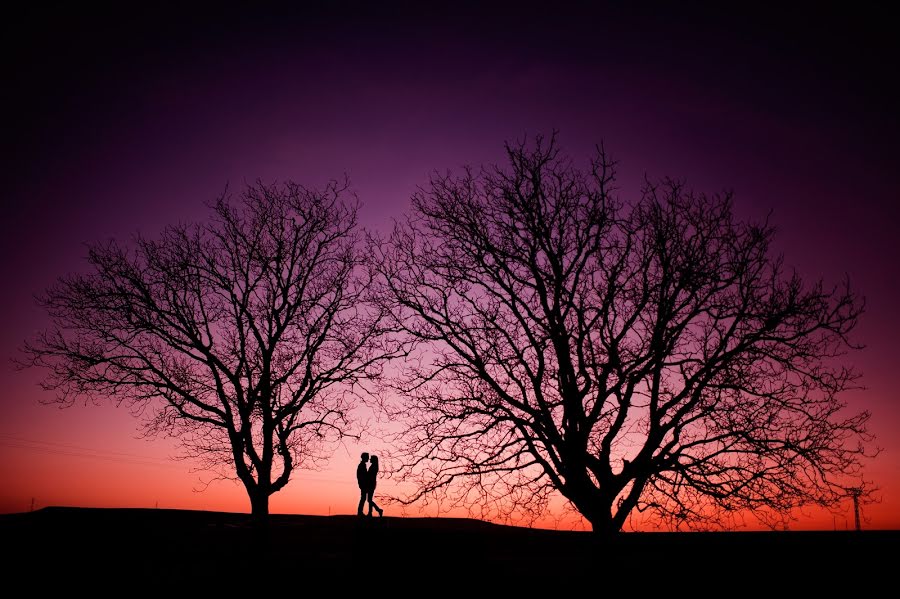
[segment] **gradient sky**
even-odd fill
[[[313,185],[348,174],[363,203],[362,220],[370,228],[384,228],[407,208],[410,195],[433,171],[502,160],[502,142],[557,129],[563,149],[581,162],[600,140],[619,161],[621,196],[633,197],[644,176],[681,178],[700,191],[734,190],[739,215],[758,219],[770,213],[779,230],[776,249],[805,276],[837,283],[846,273],[868,303],[855,339],[867,346],[848,360],[863,371],[866,390],[846,395],[853,410],[869,409],[881,455],[869,465],[869,475],[881,488],[882,503],[867,507],[868,527],[900,528],[900,409],[895,383],[900,333],[898,266],[900,95],[896,90],[897,40],[885,13],[827,13],[814,4],[779,12],[728,13],[695,5],[690,9],[552,4],[554,9],[521,2],[491,9],[458,3],[440,13],[389,2],[367,9],[337,1],[328,9],[273,9],[270,15],[225,7],[176,15],[129,8],[128,14],[40,11],[5,16],[3,26],[5,189],[0,227],[0,358],[0,513],[52,505],[172,507],[248,511],[247,497],[241,486],[216,482],[201,494],[189,464],[171,460],[172,442],[136,439],[135,421],[126,411],[92,406],[62,410],[40,404],[39,371],[16,372],[8,364],[23,341],[46,323],[31,297],[60,275],[84,267],[85,242],[157,232],[165,224],[202,218],[206,201],[249,180],[292,180]],[[300,473],[271,501],[274,512],[351,513],[357,501],[353,470],[360,449],[383,450],[376,439],[341,449],[325,472]],[[845,516],[809,514],[795,528],[843,528],[853,520],[848,506]]]

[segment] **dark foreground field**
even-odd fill
[[[473,520],[414,518],[359,519],[351,516],[273,516],[266,531],[251,525],[247,515],[171,510],[48,508],[32,513],[0,516],[0,539],[4,548],[0,572],[7,583],[20,579],[36,589],[69,585],[73,589],[117,584],[131,595],[149,587],[168,587],[184,583],[195,588],[251,587],[270,584],[292,588],[310,581],[332,581],[335,591],[352,586],[370,586],[377,596],[383,591],[444,596],[445,591],[488,587],[533,590],[549,587],[589,588],[588,594],[604,596],[613,592],[643,596],[645,590],[671,590],[677,596],[701,590],[700,596],[725,594],[741,596],[797,590],[867,589],[886,583],[895,590],[900,531],[823,532],[631,533],[604,540],[587,533],[537,530],[495,525]]]

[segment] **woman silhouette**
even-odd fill
[[[378,512],[379,517],[383,516],[383,510],[374,503],[374,492],[376,487],[379,464],[377,456],[373,455],[370,458],[370,466],[367,471],[368,485],[366,490],[369,507],[368,514],[371,517],[373,508]]]

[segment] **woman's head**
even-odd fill
[[[370,463],[373,465],[377,466],[378,464],[378,457],[374,455],[371,455],[370,458]]]

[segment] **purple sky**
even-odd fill
[[[622,197],[633,197],[644,176],[681,178],[700,191],[735,190],[738,213],[754,219],[771,213],[779,229],[778,250],[805,276],[837,281],[847,273],[869,304],[856,338],[869,347],[852,359],[864,372],[867,391],[850,396],[854,406],[874,411],[873,428],[885,450],[871,470],[886,500],[874,512],[884,525],[900,526],[900,408],[893,378],[898,365],[898,182],[897,41],[886,14],[823,14],[820,6],[798,7],[786,12],[731,14],[696,6],[682,13],[641,3],[639,8],[516,3],[507,11],[451,2],[441,14],[396,4],[365,9],[337,1],[328,10],[278,9],[267,15],[220,8],[177,15],[145,9],[118,15],[46,11],[9,16],[4,24],[4,101],[7,185],[0,228],[4,292],[0,298],[0,353],[6,359],[44,321],[30,298],[59,275],[81,266],[86,241],[157,231],[164,224],[203,216],[205,201],[248,180],[292,179],[314,185],[347,174],[364,205],[363,222],[376,229],[401,216],[415,187],[426,182],[429,172],[502,159],[502,142],[558,128],[561,146],[580,162],[600,140],[619,159]],[[0,370],[0,434],[53,435],[41,430],[34,373],[17,373]]]

